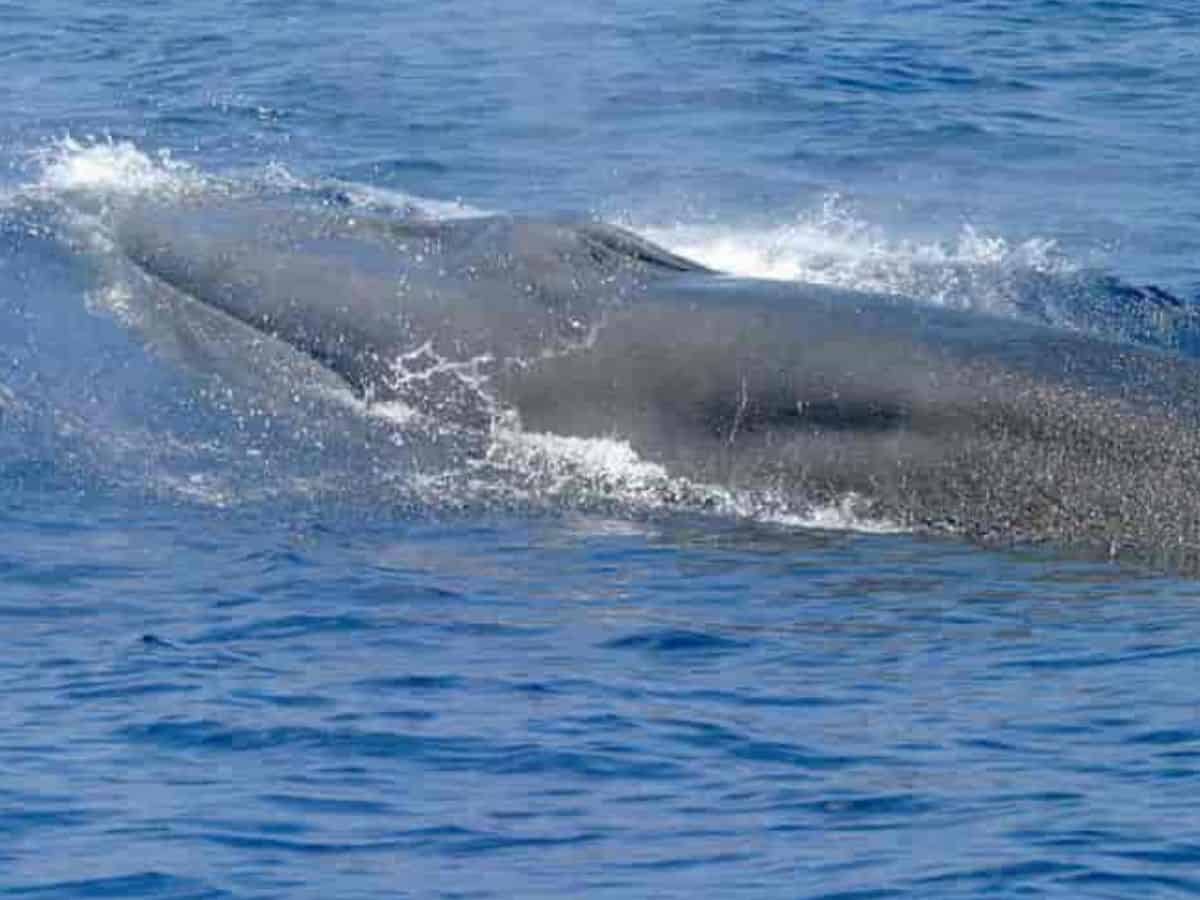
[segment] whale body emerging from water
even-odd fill
[[[369,399],[399,399],[419,410],[483,429],[498,406],[515,412],[527,431],[627,439],[641,455],[683,475],[739,488],[778,490],[816,503],[854,494],[876,515],[911,526],[956,531],[985,542],[1052,541],[1105,555],[1126,554],[1175,566],[1195,566],[1200,546],[1200,365],[1170,353],[997,317],[924,305],[905,298],[724,276],[608,225],[494,217],[441,221],[404,221],[335,209],[233,202],[127,209],[114,230],[126,258],[179,304],[200,303],[241,326],[287,343]]]

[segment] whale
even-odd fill
[[[771,491],[812,504],[853,497],[868,513],[917,531],[951,532],[988,545],[1050,544],[1091,556],[1128,558],[1176,569],[1200,569],[1200,363],[1176,353],[1106,336],[936,305],[908,297],[726,275],[666,250],[624,229],[596,221],[496,215],[434,220],[283,200],[226,200],[131,205],[117,214],[111,230],[122,257],[166,298],[159,306],[199,306],[236,328],[285,347],[368,402],[394,401],[484,434],[502,411],[528,431],[566,436],[618,438],[674,474],[739,490]]]

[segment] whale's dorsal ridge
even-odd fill
[[[641,237],[635,233],[624,228],[599,222],[580,225],[579,232],[585,240],[609,253],[615,254],[649,267],[673,273],[689,272],[710,273],[714,271],[692,260],[674,253]]]

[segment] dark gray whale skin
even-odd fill
[[[1200,501],[1193,485],[1200,468],[1200,366],[1169,353],[1021,322],[925,305],[897,297],[730,277],[703,268],[609,225],[495,217],[443,222],[405,221],[274,202],[127,209],[114,230],[126,257],[181,304],[198,302],[308,355],[367,398],[397,397],[428,412],[486,430],[496,397],[530,431],[625,438],[643,455],[689,477],[821,502],[855,492],[868,512],[912,527],[954,531],[988,543],[1050,541],[1101,556],[1125,555],[1156,565],[1195,570],[1200,562]],[[464,365],[488,382],[484,394],[460,377]]]

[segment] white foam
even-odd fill
[[[829,505],[801,505],[773,491],[734,491],[722,486],[699,483],[671,474],[664,466],[643,459],[627,441],[616,438],[585,438],[524,431],[509,423],[495,430],[487,459],[490,466],[506,474],[509,487],[539,498],[577,506],[614,502],[634,512],[690,512],[738,518],[782,527],[898,534],[907,530],[896,523],[870,515],[865,498],[850,493]]]
[[[966,224],[952,240],[900,240],[858,217],[838,195],[832,195],[816,208],[798,213],[792,221],[780,225],[741,227],[722,224],[625,224],[645,237],[708,266],[737,276],[821,284],[865,291],[901,294],[932,304],[1000,312],[1014,309],[1014,278],[1029,272],[1066,275],[1077,270],[1050,239],[1032,238],[1018,243],[983,233]]]
[[[549,493],[557,495],[582,489],[610,495],[618,492],[628,497],[645,498],[672,492],[672,487],[684,485],[677,479],[673,479],[662,466],[642,460],[628,442],[614,438],[587,438],[528,432],[509,427],[497,428],[488,456],[489,463],[515,471],[535,475]]]
[[[345,402],[349,403],[366,415],[370,415],[390,425],[402,428],[411,427],[424,422],[426,418],[417,410],[410,406],[399,401],[393,401],[368,403],[359,399],[347,389],[344,393]]]
[[[239,496],[227,485],[207,473],[193,473],[188,475],[159,474],[153,483],[157,490],[165,494],[200,505],[223,509],[234,505]]]
[[[868,499],[851,491],[830,504],[810,506],[802,513],[753,508],[748,513],[747,517],[766,523],[795,528],[815,529],[829,531],[851,531],[874,534],[895,534],[908,533],[912,530],[891,520],[871,515],[867,509]]]
[[[152,156],[126,141],[115,141],[111,138],[78,140],[72,137],[64,137],[33,154],[41,170],[37,186],[46,191],[65,193],[97,193],[111,195],[181,195],[206,190],[213,183],[189,164],[173,159],[169,151],[163,150]]]
[[[149,152],[128,141],[90,137],[79,139],[68,135],[30,154],[39,174],[32,190],[40,193],[101,196],[111,198],[149,196],[164,198],[195,196],[215,192],[224,194],[292,191],[333,192],[352,205],[434,220],[444,220],[487,215],[487,211],[458,200],[447,201],[417,196],[406,192],[337,179],[307,179],[293,173],[282,163],[271,161],[237,179],[227,179],[202,172],[189,163],[176,159],[167,148]]]
[[[138,324],[139,318],[135,313],[131,289],[126,282],[111,281],[85,293],[85,301],[89,309],[104,311],[113,315],[124,324],[134,326]]]

